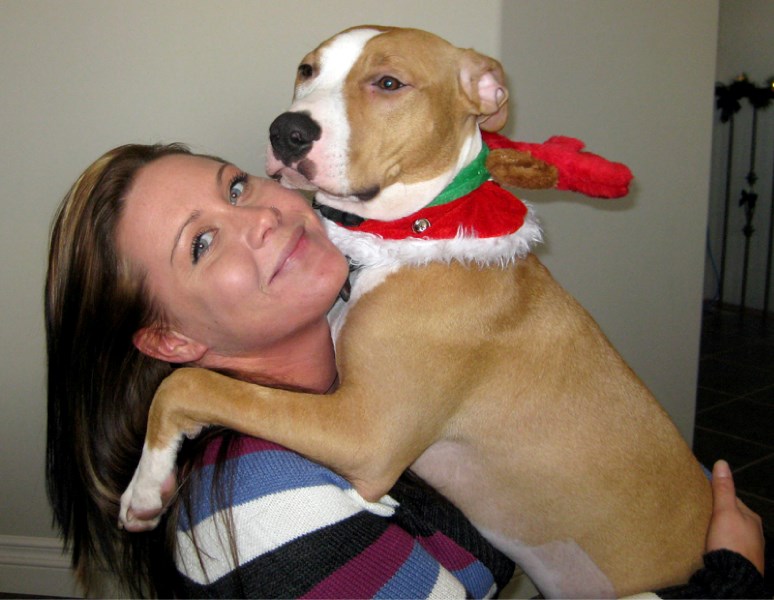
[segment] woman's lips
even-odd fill
[[[283,272],[285,267],[302,248],[305,244],[305,230],[303,226],[299,225],[291,234],[287,241],[279,252],[274,271],[268,283],[271,284],[278,275]]]

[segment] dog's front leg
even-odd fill
[[[203,369],[178,369],[160,385],[150,408],[145,442],[140,462],[128,487],[121,499],[119,525],[133,531],[151,529],[157,525],[162,509],[162,486],[174,471],[177,453],[184,435],[195,435],[206,425],[219,425],[281,444],[331,468],[346,477],[366,499],[376,500],[388,490],[400,474],[419,455],[404,451],[394,455],[389,453],[391,431],[376,425],[377,416],[362,404],[374,393],[358,389],[356,385],[343,386],[334,394],[324,396],[279,390],[246,383]]]

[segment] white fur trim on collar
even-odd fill
[[[385,267],[416,266],[434,262],[449,262],[456,260],[465,263],[475,263],[481,266],[504,266],[519,258],[524,258],[542,239],[542,234],[539,224],[531,206],[527,205],[528,211],[523,225],[514,233],[504,236],[489,238],[478,238],[467,235],[461,229],[455,238],[438,240],[432,239],[408,238],[397,240],[386,240],[374,234],[349,230],[325,219],[324,221],[329,237],[344,254],[348,256],[354,265],[360,267]]]

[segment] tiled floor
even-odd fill
[[[718,458],[724,458],[731,464],[739,497],[749,506],[763,517],[767,538],[774,539],[774,316],[765,325],[759,315],[747,314],[742,319],[738,313],[707,308],[704,313],[694,446],[694,451],[701,462],[710,467]]]

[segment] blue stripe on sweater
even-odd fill
[[[282,491],[332,484],[341,489],[352,489],[351,483],[329,470],[290,451],[273,449],[245,454],[227,460],[223,466],[222,478],[226,482],[250,478],[252,485],[233,485],[233,491],[227,489],[224,494],[226,505],[235,506]],[[211,495],[215,465],[207,465],[198,472],[199,480],[192,494],[192,525],[184,511],[180,512],[178,530],[185,531],[217,512],[218,507],[214,506]],[[228,502],[230,493],[233,493],[233,498]]]
[[[476,598],[481,598],[485,597],[495,583],[492,573],[479,561],[475,561],[463,569],[452,571],[453,575],[462,582],[471,597]]]
[[[435,586],[440,572],[440,566],[436,559],[432,558],[419,544],[415,543],[412,552],[404,563],[383,587],[375,594],[374,598],[427,598]]]

